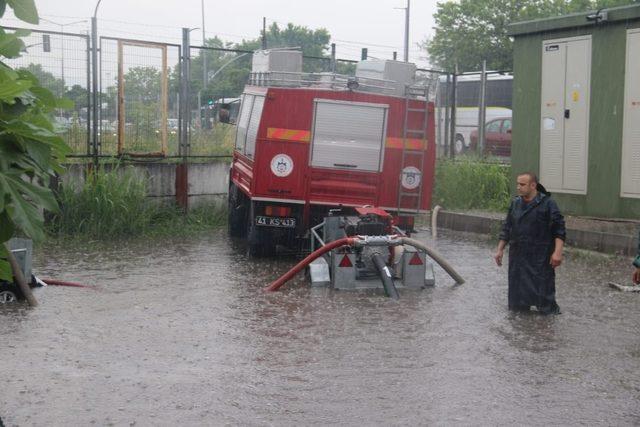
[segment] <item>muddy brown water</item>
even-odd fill
[[[514,425],[526,424],[599,425],[637,425],[640,421],[640,294],[616,292],[603,284],[610,280],[626,282],[631,272],[629,260],[571,252],[558,274],[558,299],[564,314],[551,317],[509,313],[506,308],[506,269],[492,265],[493,243],[479,236],[446,232],[433,244],[468,281],[459,287],[437,268],[437,287],[420,291],[403,291],[397,303],[377,293],[343,292],[310,288],[302,276],[278,293],[266,294],[260,289],[295,263],[295,259],[248,261],[240,244],[229,240],[223,230],[196,239],[121,243],[113,246],[52,248],[36,253],[35,268],[39,275],[94,284],[99,290],[51,287],[35,291],[41,305],[33,310],[21,305],[0,308],[0,416],[7,426],[138,425]]]

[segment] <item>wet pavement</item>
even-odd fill
[[[618,292],[604,285],[611,280],[629,284],[630,260],[572,251],[558,272],[557,293],[563,315],[547,317],[509,313],[506,308],[506,269],[492,264],[493,243],[478,235],[443,232],[434,246],[453,263],[468,283],[459,287],[438,268],[436,287],[420,291],[403,290],[397,303],[379,293],[343,292],[310,288],[302,275],[277,293],[267,294],[260,289],[296,263],[292,258],[248,262],[240,244],[228,240],[223,230],[189,241],[134,242],[95,247],[49,248],[36,254],[35,269],[40,276],[95,284],[98,290],[52,287],[35,291],[41,305],[33,310],[22,305],[0,308],[0,359],[3,373],[0,379],[0,416],[7,426],[134,425],[487,425],[638,425],[640,421],[640,294]]]

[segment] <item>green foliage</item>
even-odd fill
[[[502,211],[508,208],[510,201],[510,166],[494,163],[484,163],[476,160],[470,159],[452,161],[447,159],[439,159],[437,163],[433,205],[439,204],[446,209],[477,209],[497,211]]]
[[[126,99],[138,102],[149,103],[151,102],[158,103],[161,95],[161,75],[160,70],[154,67],[131,67],[124,75],[124,91]]]
[[[79,188],[69,185],[64,185],[59,192],[61,207],[60,212],[52,219],[51,230],[52,234],[99,239],[128,238],[128,237],[183,233],[187,231],[213,227],[224,223],[224,210],[221,206],[208,206],[190,211],[187,216],[174,205],[163,206],[147,198],[148,178],[132,168],[120,168],[116,166],[109,170],[102,167],[93,173],[89,174],[84,184]]]
[[[46,185],[51,174],[62,171],[61,163],[69,149],[56,131],[51,121],[51,114],[55,109],[69,107],[68,103],[58,100],[50,91],[40,85],[36,76],[26,70],[13,70],[5,64],[4,58],[16,58],[24,48],[24,44],[20,38],[25,32],[8,33],[0,27],[0,278],[11,280],[10,268],[5,258],[4,243],[16,233],[21,233],[37,241],[43,238],[43,221],[39,211],[40,208],[51,211],[57,211],[57,202]],[[0,0],[0,18],[4,13],[8,4],[18,18],[33,24],[38,24],[38,17],[33,0]]]
[[[30,63],[28,66],[18,69],[27,71],[36,77],[40,85],[59,97],[63,96],[65,91],[64,83],[61,78],[57,78],[51,73],[45,70],[41,64],[36,64]],[[84,102],[86,103],[86,99]]]
[[[207,49],[203,49],[198,52],[194,49],[190,67],[191,75],[191,93],[201,92],[201,97],[203,104],[209,99],[216,99],[224,97],[236,97],[240,95],[246,83],[251,67],[251,55],[246,55],[229,64],[229,62],[237,58],[242,53],[226,52]],[[313,30],[290,23],[282,29],[275,22],[267,30],[267,44],[268,48],[296,47],[302,49],[303,55],[327,58],[327,60],[308,60],[304,62],[304,72],[326,71],[329,64],[327,53],[329,47],[330,35],[326,29]],[[261,48],[262,42],[260,37],[236,44],[226,43],[216,37],[206,40],[206,46],[214,48],[230,48],[252,52]],[[177,66],[172,72],[170,78],[170,85],[173,91],[177,91],[179,86],[179,70]],[[209,77],[208,84],[204,88],[203,81],[203,65],[206,59],[206,70]],[[224,70],[211,79],[213,74],[224,66]],[[193,107],[198,108],[194,103]]]
[[[460,0],[459,2],[449,1],[438,2],[435,15],[435,34],[433,38],[425,41],[422,45],[428,52],[432,63],[448,71],[454,71],[457,63],[459,72],[476,71],[481,68],[483,60],[487,60],[487,68],[497,70],[512,70],[512,42],[506,32],[507,25],[515,22],[599,9],[605,7],[613,7],[633,3],[633,0]]]

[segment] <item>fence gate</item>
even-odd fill
[[[168,135],[168,84],[167,61],[167,46],[163,44],[118,40],[118,52],[117,151],[118,155],[126,154],[132,156],[163,156],[167,155]]]

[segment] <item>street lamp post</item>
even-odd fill
[[[407,0],[407,6],[405,12],[405,28],[404,51],[404,62],[408,62],[409,60],[409,36],[410,14],[410,0]]]
[[[404,48],[404,62],[409,62],[409,37],[410,15],[410,0],[407,0],[407,6],[404,8],[394,8],[397,9],[401,9],[405,10],[405,15]]]

